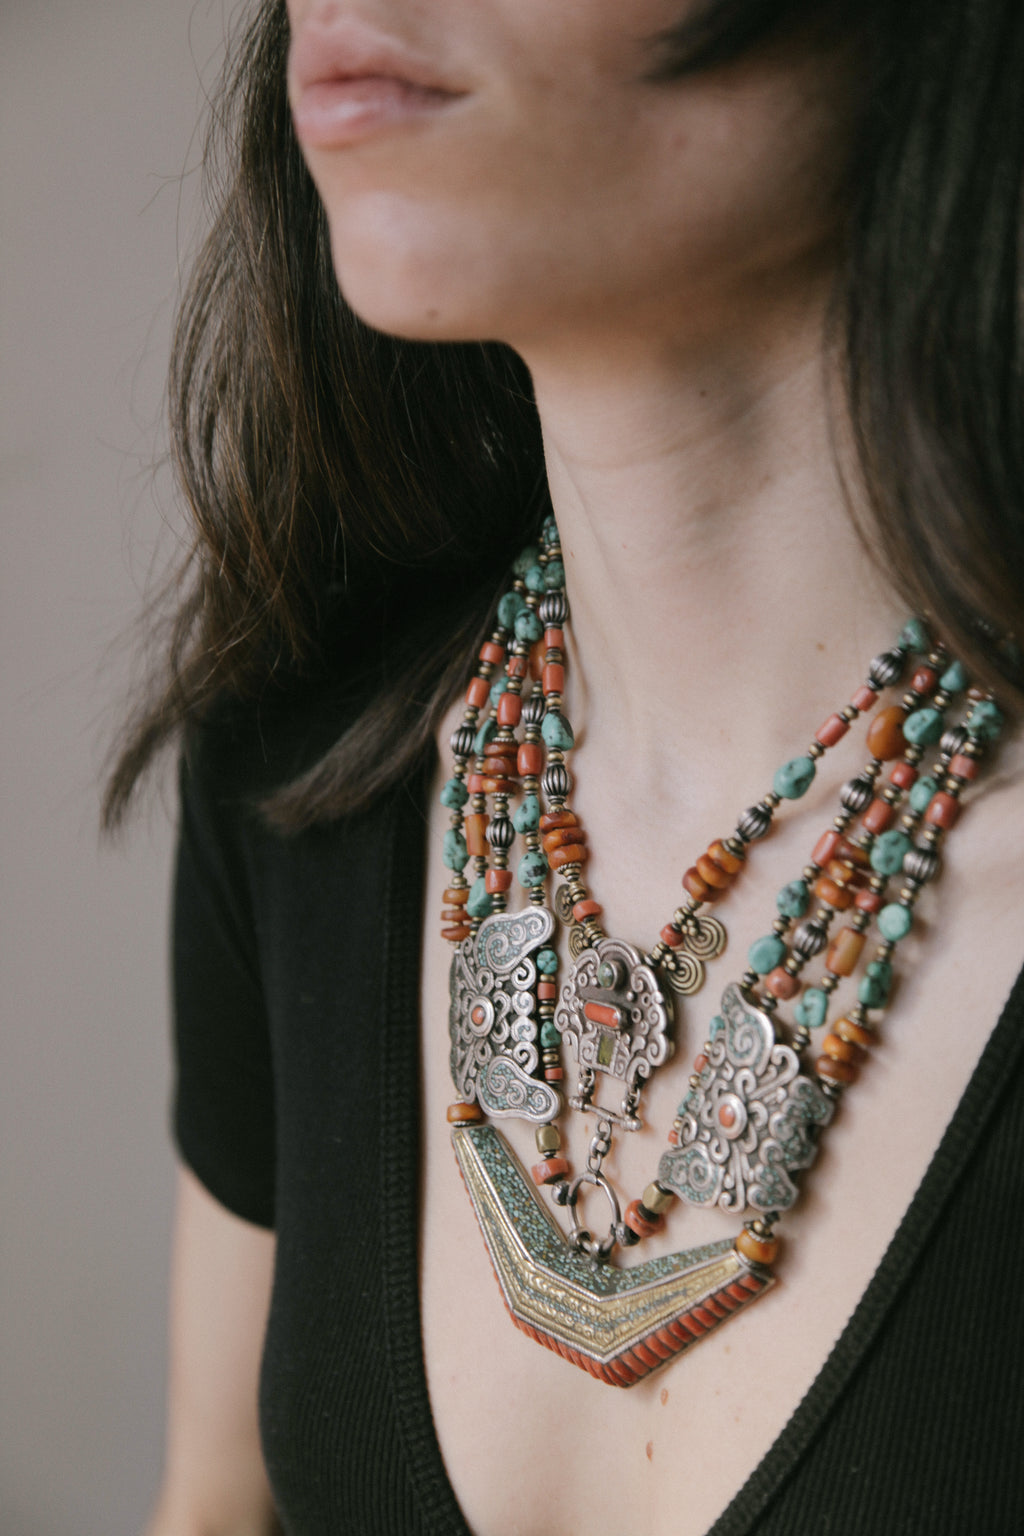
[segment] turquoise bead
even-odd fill
[[[574,745],[574,735],[571,725],[560,713],[550,712],[545,715],[541,727],[542,738],[549,749],[561,751],[570,750]]]
[[[776,905],[780,914],[788,918],[800,918],[806,913],[810,900],[810,893],[807,883],[802,880],[793,880],[780,889],[776,897]]]
[[[882,908],[878,915],[877,924],[879,931],[886,940],[896,942],[904,938],[910,930],[913,920],[912,910],[900,903],[891,903]]]
[[[535,830],[539,827],[540,809],[539,799],[536,795],[528,794],[524,798],[514,813],[512,819],[515,830],[522,834]]]
[[[524,574],[524,584],[527,590],[533,593],[543,593],[545,589],[545,575],[544,568],[538,563],[530,566]]]
[[[903,724],[903,733],[906,740],[914,745],[927,745],[937,741],[942,734],[944,725],[942,711],[931,707],[925,707],[916,710],[909,714]]]
[[[497,610],[497,617],[499,625],[505,629],[513,629],[517,616],[526,609],[525,601],[520,593],[514,590],[510,590],[501,597]]]
[[[867,968],[867,973],[858,987],[858,999],[864,1007],[884,1007],[888,1000],[893,975],[891,963],[882,961],[872,961]]]
[[[898,873],[902,868],[904,857],[911,851],[912,843],[906,835],[898,831],[892,830],[881,833],[875,840],[870,851],[870,861],[872,869],[879,874],[890,876]]]
[[[798,799],[804,795],[815,777],[816,767],[813,759],[805,756],[793,759],[783,765],[776,771],[773,782],[774,791],[782,798],[792,800]]]
[[[442,858],[445,866],[454,871],[461,871],[468,861],[469,855],[465,839],[461,832],[450,828],[445,834],[444,838]]]
[[[965,723],[968,734],[972,738],[987,741],[994,741],[998,736],[1004,723],[1004,716],[996,704],[990,700],[983,700],[976,703]]]
[[[563,562],[556,560],[550,560],[545,570],[545,585],[548,590],[556,590],[565,586],[565,570]]]
[[[941,674],[939,685],[942,690],[952,693],[960,692],[967,687],[969,679],[966,670],[958,660],[952,662],[950,666]]]
[[[524,887],[529,888],[543,882],[548,871],[548,862],[543,852],[539,850],[532,850],[523,855],[518,865],[517,874],[519,881]]]
[[[555,950],[548,948],[542,948],[536,956],[536,964],[539,971],[544,974],[554,974],[558,968],[558,956]]]
[[[828,1007],[828,995],[819,988],[808,987],[804,992],[794,1008],[794,1016],[798,1026],[809,1029],[820,1027],[826,1018]]]
[[[557,1048],[561,1042],[561,1034],[551,1020],[546,1020],[542,1025],[540,1031],[540,1042],[542,1049],[550,1049]]]
[[[939,787],[938,781],[929,775],[918,780],[911,788],[908,796],[910,807],[917,812],[924,812],[927,808]]]
[[[918,618],[911,618],[904,626],[899,638],[900,645],[916,652],[925,652],[929,650],[931,643],[926,628]]]
[[[509,678],[503,673],[492,683],[489,696],[492,706],[497,706],[500,698],[508,689],[509,685]]]
[[[474,752],[477,756],[482,755],[486,746],[496,736],[498,728],[497,721],[492,718],[486,720],[479,728],[474,738]]]
[[[543,625],[538,615],[533,610],[525,609],[518,614],[515,620],[514,629],[517,639],[529,643],[534,643],[543,636]]]
[[[469,792],[461,779],[453,777],[446,782],[439,796],[440,802],[444,807],[454,810],[459,810],[466,804],[469,798]]]
[[[513,573],[519,577],[525,577],[527,571],[538,564],[539,549],[534,544],[525,548],[516,558],[513,564]]]
[[[485,880],[482,875],[473,884],[466,906],[467,914],[474,919],[482,919],[490,915],[493,909],[493,897],[486,891]]]
[[[751,968],[759,975],[766,974],[782,963],[786,956],[786,947],[782,938],[774,934],[769,934],[759,939],[752,944],[748,953],[748,957]]]
[[[544,521],[541,531],[541,535],[546,544],[557,545],[560,541],[557,525],[554,516],[548,516]]]

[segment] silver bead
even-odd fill
[[[922,885],[933,879],[938,872],[940,865],[940,856],[933,850],[914,848],[903,857],[903,872],[911,879]]]
[[[840,793],[840,799],[843,806],[852,812],[858,813],[867,808],[874,797],[874,787],[871,781],[864,778],[856,777],[847,781],[842,787]]]
[[[541,724],[545,710],[545,703],[542,691],[538,688],[534,690],[524,702],[522,708],[522,718],[525,725],[530,726],[536,726]]]
[[[889,687],[901,677],[905,663],[905,657],[903,652],[896,650],[879,653],[871,662],[868,671],[869,680],[880,687]]]
[[[542,778],[542,786],[544,794],[548,799],[563,799],[570,793],[573,781],[571,776],[563,763],[551,763],[544,771]]]
[[[740,818],[737,827],[737,835],[745,842],[751,842],[762,838],[769,831],[772,821],[772,811],[762,803],[760,803],[747,809]]]
[[[801,923],[794,932],[791,942],[791,948],[804,959],[811,959],[825,948],[827,941],[827,931],[812,919]]]
[[[458,758],[468,757],[472,751],[475,735],[472,727],[466,724],[462,724],[453,731],[450,740],[450,748],[453,755]]]
[[[967,740],[967,731],[961,726],[957,725],[951,727],[944,732],[939,743],[941,753],[951,757],[961,752]]]
[[[547,593],[541,599],[538,610],[539,616],[546,627],[562,627],[568,618],[568,604],[564,592],[555,590]]]
[[[487,840],[494,850],[507,850],[513,843],[515,834],[512,822],[506,817],[494,817],[489,823],[486,833]]]

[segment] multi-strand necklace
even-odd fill
[[[772,1284],[776,1222],[798,1197],[797,1176],[814,1160],[818,1139],[870,1049],[894,983],[896,951],[913,927],[917,896],[939,871],[943,839],[957,820],[961,798],[1003,722],[998,707],[912,618],[893,647],[872,659],[865,682],[819,727],[806,750],[777,769],[771,789],[684,871],[683,899],[648,951],[605,933],[602,906],[587,886],[588,837],[571,805],[573,729],[563,710],[568,606],[557,526],[549,517],[538,544],[520,555],[467,691],[464,718],[451,737],[453,769],[440,798],[452,815],[442,854],[449,873],[441,933],[455,947],[450,982],[450,1061],[458,1100],[447,1110],[455,1149],[510,1315],[525,1332],[606,1382],[628,1386],[716,1327]],[[867,734],[867,762],[842,785],[835,819],[818,832],[803,870],[777,892],[772,928],[751,946],[745,972],[726,986],[697,1057],[655,1174],[639,1196],[623,1204],[603,1168],[616,1133],[639,1129],[644,1084],[673,1052],[675,999],[696,994],[726,943],[725,927],[709,910],[744,873],[751,847],[770,832],[777,813],[809,790],[821,759],[900,682],[905,690],[873,715]],[[677,1201],[748,1215],[737,1236],[624,1268],[612,1256],[660,1230]],[[493,1123],[510,1116],[534,1123],[538,1158],[528,1176]],[[564,1153],[560,1120],[567,1109],[593,1119],[585,1166],[575,1172]],[[603,1236],[583,1224],[583,1196],[598,1191],[610,1215]],[[564,975],[555,935],[567,927],[571,966]],[[541,1193],[569,1218],[564,1231]],[[526,904],[508,911],[516,882]]]

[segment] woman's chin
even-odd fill
[[[366,326],[408,340],[437,341],[475,341],[490,338],[495,317],[487,296],[475,294],[464,264],[452,253],[401,250],[395,243],[354,246],[349,230],[340,236],[332,232],[332,253],[335,272],[345,301]]]

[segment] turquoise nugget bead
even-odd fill
[[[474,919],[482,919],[490,915],[493,909],[493,897],[486,891],[485,880],[481,875],[473,884],[466,906],[467,914]]]
[[[828,1004],[827,994],[819,988],[808,987],[794,1007],[794,1015],[797,1025],[809,1029],[816,1028],[823,1024],[827,1014]]]
[[[892,830],[881,833],[875,840],[870,851],[870,861],[872,869],[877,873],[888,876],[894,875],[902,869],[903,859],[912,847],[910,839],[899,831]]]
[[[549,749],[563,751],[570,750],[574,745],[574,735],[571,725],[560,713],[550,712],[545,715],[541,727],[542,737]]]
[[[951,693],[962,691],[968,685],[968,677],[965,667],[958,661],[954,661],[941,675],[939,683],[941,689]]]
[[[534,643],[543,636],[543,625],[536,612],[526,609],[519,613],[515,620],[514,628],[516,637],[523,642]]]
[[[561,1043],[561,1035],[551,1020],[547,1020],[541,1025],[540,1036],[540,1042],[542,1049],[548,1049],[557,1048]]]
[[[538,564],[534,564],[524,573],[524,583],[528,591],[535,593],[541,593],[545,591],[545,570]]]
[[[454,810],[460,809],[468,802],[469,794],[464,783],[458,778],[453,777],[446,782],[439,796],[440,802],[444,807]]]
[[[883,961],[872,961],[867,968],[867,973],[861,982],[858,991],[858,1000],[866,1007],[883,1007],[887,1003],[891,986],[893,973],[891,964]]]
[[[816,768],[813,759],[805,756],[793,759],[781,766],[776,772],[773,782],[773,787],[776,794],[785,799],[796,800],[804,795],[815,777]]]
[[[930,640],[926,629],[921,621],[916,618],[911,618],[905,625],[899,637],[900,644],[916,652],[927,652],[930,648]]]
[[[542,526],[541,534],[545,542],[549,544],[558,544],[560,540],[556,522],[554,516],[549,516],[545,520]]]
[[[504,629],[510,629],[514,626],[517,616],[525,610],[526,604],[521,594],[515,590],[511,590],[503,595],[498,604],[497,613],[498,622]]]
[[[552,974],[558,970],[558,957],[556,951],[550,948],[544,948],[537,953],[536,964],[539,971],[544,974]]]
[[[477,756],[482,755],[486,746],[496,736],[498,728],[496,720],[488,719],[479,728],[474,739],[474,752]]]
[[[512,819],[515,830],[522,834],[536,830],[539,825],[540,811],[539,797],[528,793],[514,813]]]
[[[564,565],[561,561],[551,560],[545,568],[545,585],[548,590],[560,589],[565,583],[565,572]]]
[[[469,855],[464,835],[454,829],[450,829],[445,832],[442,857],[444,865],[454,871],[461,871],[468,861]]]
[[[525,853],[518,864],[517,875],[520,882],[524,887],[529,888],[542,882],[548,872],[548,864],[545,854],[538,850]]]
[[[909,908],[898,903],[891,903],[882,908],[878,915],[877,924],[879,931],[887,941],[897,942],[906,936],[912,926],[913,916]]]
[[[492,683],[489,696],[492,706],[497,706],[500,698],[508,689],[509,685],[509,678],[503,673]]]
[[[969,737],[993,742],[998,736],[1004,723],[1004,717],[997,705],[992,700],[982,700],[975,704],[965,724]]]
[[[926,707],[914,711],[908,715],[903,724],[903,731],[905,739],[915,745],[926,745],[935,742],[942,734],[944,722],[942,712],[934,708]]]
[[[781,915],[790,918],[802,917],[808,909],[810,898],[810,893],[806,882],[802,880],[793,880],[778,891],[776,898],[777,908]]]
[[[910,807],[917,812],[925,811],[939,787],[938,781],[929,775],[918,780],[911,788],[908,796]]]
[[[530,545],[517,556],[513,564],[513,571],[516,576],[525,577],[528,570],[538,564],[539,549],[534,545]]]
[[[782,939],[773,933],[756,940],[747,954],[751,968],[759,975],[766,974],[782,963],[786,955],[786,947]]]

